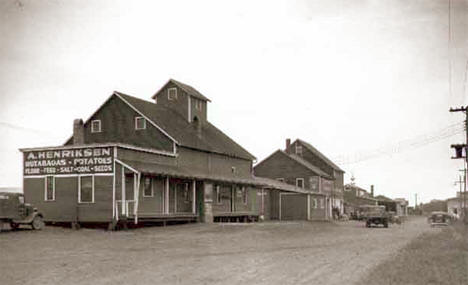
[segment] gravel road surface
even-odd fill
[[[162,227],[149,227],[125,231],[111,232],[93,229],[82,229],[78,231],[57,227],[48,227],[42,231],[24,230],[0,233],[0,284],[230,284],[355,284],[380,263],[394,256],[404,246],[423,232],[440,231],[436,228],[430,228],[424,218],[414,218],[401,225],[392,225],[388,228],[365,228],[363,223],[354,221],[334,223],[306,222],[270,222],[251,224],[196,224]]]

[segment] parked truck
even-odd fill
[[[386,211],[386,210],[385,206],[374,206],[369,205],[361,208],[362,213],[364,218],[364,220],[366,223],[366,227],[370,227],[373,225],[382,225],[386,228],[388,228],[388,225],[390,220],[390,216]]]
[[[40,230],[44,227],[43,216],[36,208],[29,204],[25,203],[23,193],[18,193],[0,192],[0,231],[2,230],[5,224],[9,224],[12,230],[16,229],[21,225],[27,224],[31,226],[35,230]]]

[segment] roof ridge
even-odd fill
[[[131,97],[131,98],[139,100],[145,102],[145,103],[149,103],[153,105],[157,105],[157,104],[151,101],[146,100],[142,98],[141,98],[131,95],[118,91],[114,91],[113,93],[117,95],[121,95]]]
[[[172,78],[170,78],[158,91],[154,93],[154,95],[150,98],[155,98],[157,94],[158,94],[171,82],[178,86],[178,87],[182,89],[189,95],[205,101],[211,102],[211,100],[202,94],[196,89],[193,87],[189,85],[179,81]]]
[[[293,159],[301,163],[305,166],[314,171],[315,172],[319,172],[316,174],[330,178],[331,178],[331,176],[321,169],[298,155],[285,153],[286,154]]]
[[[304,145],[311,151],[318,155],[323,161],[334,169],[337,170],[344,172],[344,170],[343,170],[326,156],[317,149],[314,146],[307,142],[299,138],[297,138],[296,141],[298,141],[302,143]]]

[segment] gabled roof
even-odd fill
[[[159,94],[161,90],[165,88],[167,84],[172,83],[176,85],[183,90],[189,95],[199,99],[202,100],[210,102],[212,101],[206,97],[199,92],[194,88],[191,86],[178,81],[173,79],[169,79],[167,83],[152,96],[153,99]]]
[[[373,197],[377,200],[385,202],[395,202],[395,201],[383,195],[380,195]]]
[[[315,166],[298,156],[294,154],[289,154],[284,151],[279,149],[263,160],[254,166],[256,167],[263,163],[272,157],[274,154],[279,153],[287,157],[297,163],[303,166],[312,171],[318,175],[329,179],[333,179],[332,177],[323,171],[319,168]]]
[[[235,142],[212,124],[207,121],[202,123],[201,132],[199,133],[194,123],[190,123],[177,112],[169,108],[125,94],[118,92],[114,93],[125,102],[142,114],[155,124],[176,141],[179,145],[195,149],[222,154],[254,161],[255,157]]]
[[[331,167],[335,170],[342,172],[346,172],[343,170],[334,163],[319,151],[314,147],[310,144],[300,139],[297,139],[297,141],[298,141],[302,144],[310,151],[316,155],[320,158]]]
[[[363,196],[358,196],[361,198],[366,198],[375,200],[375,198],[371,196],[371,195],[367,190],[355,185],[349,184],[345,184],[347,185],[344,185],[345,190],[348,189],[355,189],[363,192],[364,193]]]

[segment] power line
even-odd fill
[[[51,135],[52,133],[46,131],[29,128],[24,127],[20,126],[5,122],[0,122],[0,127],[4,127],[18,131],[33,133],[42,135],[47,134],[47,135]]]
[[[408,139],[403,140],[393,144],[366,151],[360,151],[350,155],[340,155],[332,159],[339,164],[346,165],[353,164],[369,160],[378,158],[382,156],[391,156],[405,151],[417,149],[432,143],[460,134],[464,132],[464,126],[463,122],[459,122],[433,132],[421,135]]]

